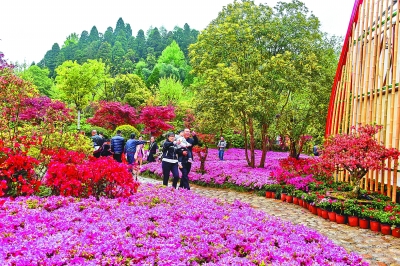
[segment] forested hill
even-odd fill
[[[62,45],[55,43],[38,64],[42,68],[48,68],[50,72],[50,77],[55,77],[55,68],[68,60],[77,61],[80,65],[90,59],[102,59],[110,69],[110,74],[113,76],[120,74],[132,73],[137,72],[137,63],[141,61],[145,63],[140,65],[145,67],[141,69],[144,79],[151,74],[156,63],[163,50],[175,40],[187,59],[189,45],[196,41],[199,31],[190,28],[187,23],[181,28],[177,26],[171,31],[169,31],[163,27],[157,28],[157,27],[148,29],[146,33],[141,28],[134,37],[130,24],[124,22],[122,18],[119,18],[116,25],[115,29],[108,27],[104,34],[99,32],[95,25],[89,32],[85,30],[79,35],[75,33],[70,34]]]

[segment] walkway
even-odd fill
[[[298,205],[287,203],[281,201],[258,196],[252,193],[243,193],[230,190],[205,187],[198,186],[191,184],[192,190],[198,194],[212,198],[217,198],[231,203],[236,199],[249,204],[253,207],[262,210],[269,214],[291,222],[295,224],[302,224],[314,229],[327,237],[350,252],[352,251],[362,255],[371,265],[377,265],[400,266],[400,238],[395,238],[391,236],[386,236],[379,233],[372,232],[371,230],[358,228],[327,221],[320,217],[311,213]],[[139,181],[143,183],[148,183],[161,184],[161,181],[148,178],[140,177]]]

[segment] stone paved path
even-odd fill
[[[253,207],[262,210],[269,214],[291,222],[295,224],[302,224],[317,231],[326,236],[335,243],[343,247],[348,251],[352,251],[362,255],[371,265],[381,265],[400,266],[400,239],[374,232],[368,229],[362,229],[327,221],[320,217],[312,214],[307,210],[297,205],[283,202],[279,200],[269,199],[258,196],[252,193],[245,193],[229,190],[204,187],[198,186],[191,184],[192,190],[197,193],[212,198],[217,198],[231,203],[236,199],[249,204]],[[148,178],[140,177],[139,181],[143,183],[149,183],[160,184],[162,181]]]

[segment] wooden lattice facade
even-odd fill
[[[399,149],[400,143],[400,95],[398,88],[400,76],[399,39],[399,8],[398,1],[388,0],[356,0],[341,55],[332,91],[327,119],[326,136],[342,133],[349,133],[350,127],[360,124],[376,124],[383,125],[383,129],[377,137],[385,146]],[[368,190],[380,191],[391,197],[395,202],[397,188],[400,184],[398,161],[387,160],[385,169],[368,173],[361,186]],[[347,173],[341,172],[337,175],[340,180],[349,181]]]

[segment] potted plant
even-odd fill
[[[370,225],[370,218],[372,214],[371,215],[371,210],[367,207],[369,206],[363,206],[362,208],[361,206],[361,211],[359,217],[359,227],[363,229],[368,229]]]
[[[300,206],[304,205],[303,204],[302,195],[305,193],[301,190],[295,190],[294,192],[294,196],[293,201],[294,203]],[[296,202],[297,200],[297,204]]]
[[[264,189],[266,192],[266,198],[272,198],[272,192],[275,192],[276,190],[275,185],[277,184],[270,184],[268,185],[264,185]]]
[[[293,185],[286,185],[284,190],[286,191],[286,202],[291,203],[293,202],[293,199],[295,188]]]
[[[338,224],[342,224],[346,223],[346,216],[344,215],[344,211],[345,207],[344,206],[344,202],[342,201],[336,201],[332,203],[332,208],[335,213],[336,221]]]
[[[392,216],[392,212],[388,212],[383,210],[379,210],[375,212],[374,217],[376,220],[380,222],[380,225],[381,233],[387,235],[391,234],[391,224],[390,226],[391,221],[390,217]]]
[[[359,217],[361,213],[361,208],[358,204],[357,200],[346,200],[344,204],[344,215],[347,215],[348,217],[348,221],[349,225],[355,227],[359,225]]]
[[[316,204],[321,210],[321,217],[325,219],[327,219],[329,218],[328,214],[329,213],[327,212],[332,210],[332,206],[330,200],[331,199],[326,198],[322,198],[324,199],[320,199]]]
[[[391,229],[392,231],[392,236],[400,238],[400,213],[393,213],[393,214],[390,218]]]

